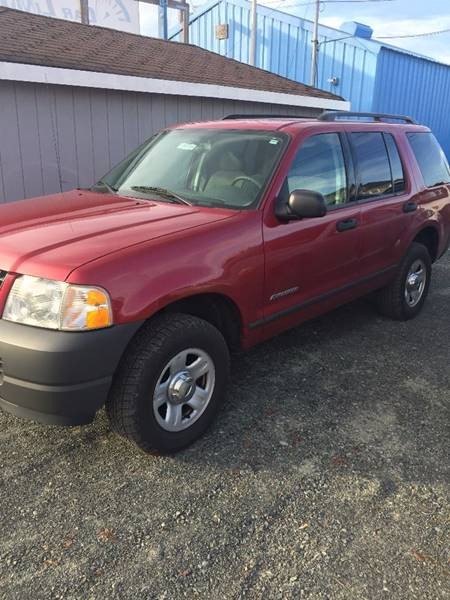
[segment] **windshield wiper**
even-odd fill
[[[134,191],[145,193],[156,194],[160,196],[165,197],[181,204],[192,206],[192,203],[187,200],[181,196],[165,188],[160,187],[146,186],[133,186],[130,188]]]
[[[156,194],[160,196],[165,197],[179,203],[187,205],[192,206],[191,202],[190,202],[181,196],[165,188],[156,186],[133,186],[130,188],[134,191],[145,193]]]
[[[118,190],[114,187],[110,185],[110,184],[103,180],[100,180],[92,187],[103,186],[112,194],[116,194]]]

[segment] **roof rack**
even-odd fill
[[[326,111],[317,118],[321,121],[331,121],[350,120],[354,118],[371,118],[375,122],[379,122],[400,121],[409,124],[417,124],[415,120],[408,116],[401,115],[365,112],[339,111]]]
[[[228,120],[251,119],[257,119],[261,118],[266,119],[275,118],[292,119],[292,120],[305,118],[307,117],[294,115],[280,114],[230,114],[223,117],[222,120]]]

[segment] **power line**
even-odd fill
[[[413,34],[396,35],[384,36],[375,36],[377,40],[378,39],[395,39],[412,38],[416,38],[428,36],[438,35],[448,33],[450,33],[450,28],[442,30]]]
[[[330,4],[334,3],[338,4],[345,3],[370,3],[393,2],[399,0],[320,0],[320,4]],[[300,6],[298,7],[307,6],[315,5],[315,1],[310,0],[306,2],[296,2],[292,4],[289,4],[289,6]],[[283,6],[283,0],[280,0],[279,6]]]
[[[450,28],[446,29],[428,32],[412,34],[406,34],[383,36],[373,36],[377,39],[400,39],[417,38],[438,35],[450,33]],[[358,3],[381,2],[392,2],[398,0],[320,0],[320,4],[330,4],[334,3],[338,4],[343,3]],[[315,5],[316,1],[301,2],[297,2],[285,4],[283,0],[278,0],[278,5],[273,9],[283,8],[287,8],[309,6]],[[329,40],[332,41],[340,41],[339,40]]]
[[[263,5],[274,10],[285,8],[302,7],[310,7],[315,5],[315,0],[289,2],[285,3],[285,0],[275,0],[275,6],[271,3]],[[390,2],[399,1],[397,0],[320,0],[320,5],[330,4],[353,3],[373,3]]]
[[[332,3],[359,3],[378,2],[389,2],[398,1],[396,0],[321,0],[321,3],[329,4]]]
[[[333,3],[356,3],[375,2],[389,2],[398,1],[396,0],[321,0],[321,3],[328,3],[326,4]]]

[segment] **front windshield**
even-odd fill
[[[287,137],[277,132],[215,129],[192,129],[171,130],[160,134],[139,148],[101,180],[93,189],[103,186],[123,195],[171,201],[185,201],[195,205],[218,206],[240,209],[256,205],[282,153]]]

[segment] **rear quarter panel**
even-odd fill
[[[438,234],[439,242],[438,257],[445,251],[449,244],[450,230],[450,185],[442,185],[431,188],[426,187],[417,161],[404,131],[396,136],[401,153],[409,172],[415,183],[416,194],[413,199],[418,203],[418,210],[412,214],[411,224],[405,235],[405,244],[407,248],[420,231],[428,227],[434,228]],[[426,132],[429,128],[418,127],[412,130]],[[399,256],[399,261],[403,255],[400,251]]]

